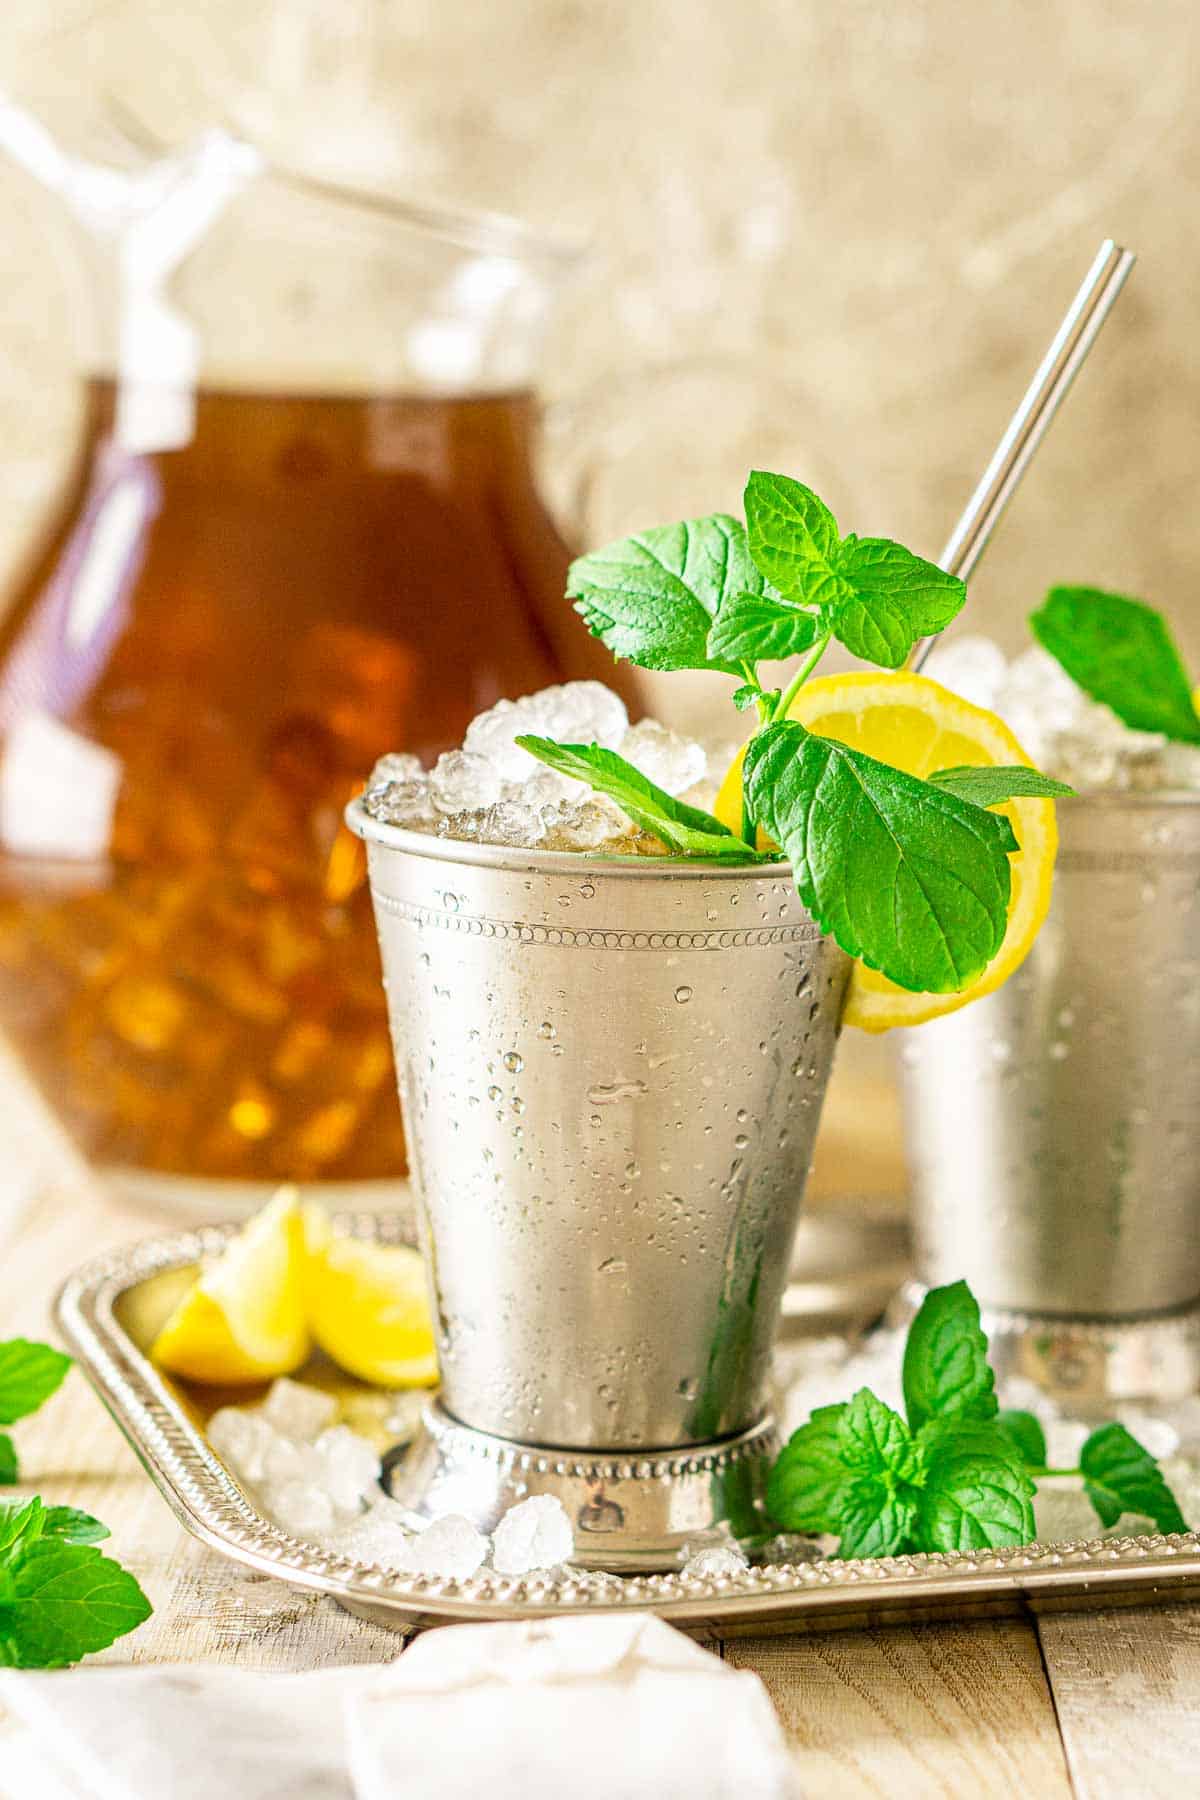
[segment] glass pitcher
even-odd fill
[[[435,213],[276,171],[248,145],[214,132],[186,152],[112,167],[68,155],[27,115],[0,103],[0,146],[65,204],[79,227],[94,303],[81,442],[58,514],[0,621],[0,1022],[59,1118],[98,1167],[157,1194],[221,1178],[221,1207],[281,1179],[344,1184],[394,1180],[406,1167],[361,845],[341,825],[342,810],[379,753],[403,748],[427,760],[459,741],[471,716],[497,699],[573,677],[625,679],[561,603],[568,552],[534,485],[535,379],[547,314],[572,257],[508,221]]]

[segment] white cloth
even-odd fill
[[[429,1631],[392,1664],[289,1675],[207,1666],[95,1667],[48,1673],[0,1672],[0,1699],[26,1732],[0,1759],[0,1791],[10,1800],[288,1800],[464,1800],[486,1792],[492,1800],[654,1800],[677,1792],[695,1800],[793,1800],[798,1791],[779,1723],[756,1675],[734,1670],[651,1615],[633,1615],[450,1627]]]

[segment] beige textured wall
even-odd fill
[[[0,30],[0,85],[33,101],[67,130],[108,94],[172,140],[217,117],[238,121],[282,159],[520,213],[548,227],[585,231],[600,254],[560,316],[547,367],[551,393],[587,398],[578,423],[619,411],[623,463],[594,490],[597,529],[608,531],[694,507],[735,504],[746,462],[775,460],[823,487],[848,524],[935,552],[1100,236],[1113,232],[1143,257],[1120,311],[975,584],[977,618],[1008,635],[1049,578],[1089,578],[1153,597],[1176,612],[1193,658],[1200,662],[1200,609],[1195,600],[1200,372],[1193,342],[1200,273],[1196,10],[1192,1],[970,0],[491,0],[8,0]],[[56,476],[71,421],[66,344],[74,305],[64,238],[25,183],[0,183],[0,558],[26,527]]]

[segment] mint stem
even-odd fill
[[[797,695],[820,661],[832,639],[832,632],[828,632],[818,639],[775,706],[771,722],[786,718]]]
[[[832,639],[833,633],[828,631],[816,642],[773,708],[768,708],[763,702],[759,702],[759,731],[787,716],[789,709],[797,694],[818,664]],[[757,847],[757,823],[743,781],[741,837],[752,848]]]

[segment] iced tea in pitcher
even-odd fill
[[[191,195],[203,217],[192,241],[171,215],[179,264],[144,290],[129,286],[138,256],[119,257],[115,374],[88,382],[83,441],[59,519],[0,622],[0,1024],[75,1139],[100,1166],[154,1176],[361,1181],[403,1173],[404,1153],[361,847],[342,825],[342,810],[382,751],[400,746],[427,761],[459,741],[470,717],[495,700],[599,669],[561,603],[568,554],[535,489],[531,460],[537,405],[529,386],[548,278],[493,221],[465,233],[292,189],[227,142],[219,155],[207,140],[171,183],[130,193],[125,244]]]

